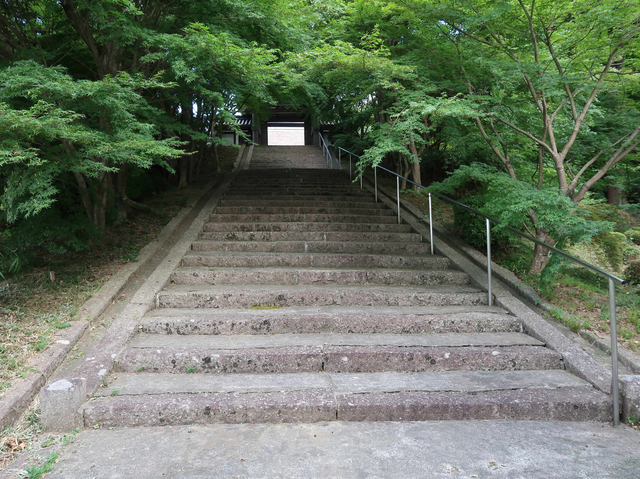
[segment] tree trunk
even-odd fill
[[[415,161],[412,165],[412,171],[413,181],[418,184],[420,185],[422,184],[421,180],[421,176],[420,163]],[[412,189],[415,191],[418,190],[418,186],[412,185]]]
[[[188,185],[188,177],[189,167],[190,155],[185,153],[179,160],[180,165],[179,172],[179,183],[178,188],[186,188]]]
[[[540,274],[547,264],[548,261],[549,249],[539,245],[536,243],[534,247],[534,253],[529,272],[531,274]],[[548,235],[548,230],[541,228],[536,228],[536,239],[544,242],[555,247],[556,241]]]

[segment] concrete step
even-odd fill
[[[295,253],[243,252],[193,252],[184,256],[181,265],[188,267],[303,267],[328,268],[384,268],[407,269],[447,269],[450,263],[448,258],[434,255],[412,256],[367,254]]]
[[[330,215],[371,216],[375,217],[380,216],[394,216],[395,214],[391,209],[369,208],[364,207],[358,208],[344,207],[340,208],[336,207],[325,207],[315,206],[311,207],[291,206],[286,207],[282,206],[276,206],[265,205],[261,206],[220,206],[214,209],[212,215],[256,215],[254,214],[267,215],[283,214],[292,215],[323,214]]]
[[[372,286],[365,288],[358,286],[303,286],[241,285],[227,286],[193,285],[170,285],[157,295],[157,308],[247,308],[269,306],[396,306],[400,307],[411,306],[482,305],[487,303],[487,294],[469,286],[438,286],[412,287]]]
[[[265,188],[294,188],[298,187],[303,188],[355,188],[360,189],[358,184],[357,186],[344,177],[340,178],[324,178],[321,174],[315,177],[305,176],[299,176],[283,178],[249,178],[243,177],[229,187],[230,190],[237,189],[251,189],[252,187]]]
[[[371,197],[371,201],[310,201],[297,197],[287,200],[283,200],[265,199],[259,202],[259,206],[278,207],[330,208],[373,209],[384,209],[387,207],[382,202],[375,203]],[[240,200],[236,199],[226,199],[223,197],[219,204],[222,207],[257,207],[255,199]]]
[[[337,189],[321,188],[323,189],[313,188],[283,188],[274,190],[266,187],[261,188],[249,189],[240,189],[228,190],[225,194],[225,198],[228,200],[238,197],[242,198],[259,197],[270,197],[278,200],[287,199],[287,197],[296,197],[305,201],[312,201],[316,198],[321,197],[333,197],[338,200],[347,201],[352,198],[360,198],[364,201],[370,202],[374,199],[371,194],[357,189],[345,188]]]
[[[227,267],[208,268],[204,267],[182,267],[175,270],[171,276],[171,281],[176,284],[189,285],[360,285],[365,286],[374,285],[412,286],[431,285],[465,285],[470,282],[467,273],[448,269],[444,270],[395,270],[386,268],[350,269],[321,269],[316,264],[311,268],[269,267]]]
[[[521,332],[522,327],[520,322],[500,308],[485,306],[435,306],[394,308],[388,307],[350,307],[331,306],[314,308],[238,309],[157,309],[150,312],[141,322],[140,331],[144,333],[190,335],[194,334],[211,335],[224,335],[324,333],[358,333],[363,334],[380,333],[395,334],[497,332]]]
[[[489,419],[609,421],[611,409],[610,398],[583,381],[563,371],[521,371],[463,372],[344,374],[318,373],[314,374],[224,375],[119,374],[116,380],[100,392],[100,397],[86,404],[83,413],[85,427],[124,427],[214,423],[263,423],[339,421],[416,421],[434,420]]]
[[[245,252],[290,253],[331,253],[354,254],[413,255],[430,255],[430,244],[415,242],[373,242],[321,241],[197,241],[192,244],[192,251]]]
[[[243,178],[274,178],[291,177],[308,176],[312,178],[317,177],[317,173],[301,167],[302,168],[283,168],[277,172],[270,171],[248,170],[241,171],[240,174]],[[344,178],[344,172],[336,170],[327,169],[320,174],[326,178],[333,177],[340,178]],[[295,150],[299,148],[301,149],[310,148],[319,151],[319,150],[316,146],[310,147],[309,146],[303,147],[293,146],[295,147],[287,147],[287,154],[295,154]],[[259,156],[263,147],[255,147],[254,153]],[[273,149],[278,147],[269,146],[265,148]]]
[[[377,216],[346,214],[320,214],[309,213],[307,214],[213,214],[208,218],[208,222],[231,223],[262,222],[262,223],[287,222],[309,222],[332,223],[371,223],[376,225],[383,224],[396,224],[398,219],[394,216]]]
[[[563,369],[562,357],[552,350],[542,347],[540,343],[521,333],[455,333],[451,334],[394,335],[382,334],[363,335],[357,334],[301,334],[230,336],[139,335],[116,359],[113,371],[120,372],[197,373],[201,372],[221,374],[236,373],[351,372],[380,372],[384,371],[405,372],[471,370],[508,370]]]
[[[401,243],[414,242],[421,242],[423,239],[421,235],[414,233],[373,232],[319,231],[248,231],[244,232],[236,231],[230,232],[218,231],[202,232],[200,238],[207,242],[267,242],[296,241],[309,242],[313,241],[342,242],[362,242],[359,244],[365,244],[365,242]]]
[[[259,204],[267,203],[272,201],[277,202],[298,202],[302,203],[317,202],[324,202],[353,203],[371,205],[376,204],[373,196],[369,194],[355,195],[309,195],[303,196],[291,194],[290,195],[278,194],[267,194],[262,196],[256,195],[246,195],[234,194],[236,195],[222,196],[220,205],[231,205],[237,202],[248,202],[254,205]]]
[[[227,232],[241,231],[252,232],[308,232],[312,231],[319,232],[362,232],[408,233],[412,231],[410,225],[400,224],[358,223],[343,223],[335,222],[331,223],[319,222],[301,223],[303,222],[248,222],[244,223],[236,222],[225,223],[221,222],[209,222],[204,225],[204,232],[222,231]]]

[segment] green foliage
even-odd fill
[[[636,260],[631,262],[630,263],[625,272],[625,280],[632,284],[640,284],[640,260]]]
[[[637,245],[640,245],[640,227],[636,227],[629,229],[624,233],[627,238],[633,243]]]
[[[521,231],[532,227],[531,212],[535,212],[537,218],[536,227],[546,229],[559,246],[589,240],[598,233],[611,229],[612,224],[608,222],[588,220],[577,214],[578,207],[568,198],[553,188],[538,189],[525,182],[517,181],[492,167],[478,163],[467,166],[463,166],[454,172],[448,179],[429,188],[432,193],[452,196],[461,202],[475,207],[485,214],[496,219],[499,223],[491,227],[496,239],[516,238],[503,227],[508,226]],[[485,230],[485,219],[460,208],[456,208],[456,220],[469,241],[479,247],[485,245],[484,235],[479,232]]]
[[[396,93],[397,100],[392,107],[385,112],[389,117],[390,121],[376,125],[369,134],[369,138],[374,144],[362,157],[359,166],[363,168],[370,165],[378,165],[390,153],[399,153],[413,162],[420,161],[423,153],[437,137],[438,131],[446,120],[452,118],[472,118],[478,115],[478,111],[474,102],[466,99],[461,96],[449,97],[445,95],[438,95],[438,91],[420,90],[403,90]]]
[[[154,80],[150,81],[123,74],[100,81],[75,81],[60,68],[46,68],[32,61],[17,63],[0,71],[0,82],[4,87],[0,92],[0,128],[6,133],[0,140],[0,162],[6,182],[0,201],[0,207],[10,225],[20,218],[29,218],[48,208],[56,201],[60,189],[55,183],[67,173],[85,175],[89,178],[98,178],[100,174],[116,172],[118,166],[129,162],[145,169],[156,163],[167,167],[166,159],[180,155],[177,139],[156,140],[158,129],[151,122],[156,114],[135,90],[141,88],[162,88],[166,86]]]
[[[40,479],[49,471],[53,470],[53,466],[58,458],[58,453],[52,453],[42,465],[37,465],[31,466],[26,468],[27,476],[30,479]]]
[[[628,242],[627,238],[624,234],[616,232],[604,232],[595,237],[594,241],[602,248],[609,263],[612,269],[618,270],[622,267],[623,261],[623,251]]]
[[[581,209],[582,214],[588,219],[591,219],[597,221],[605,221],[613,223],[613,229],[618,232],[625,232],[629,227],[633,220],[630,214],[618,205],[608,204],[604,204],[591,204],[583,205]]]

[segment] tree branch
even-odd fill
[[[634,132],[629,135],[626,140],[614,153],[603,167],[586,182],[582,186],[579,191],[572,199],[576,203],[580,202],[591,187],[607,173],[612,167],[633,150],[640,145],[640,139],[636,140],[636,139],[640,133],[640,126],[638,126]]]

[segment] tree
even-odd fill
[[[624,97],[625,83],[637,81],[640,15],[635,2],[623,1],[586,4],[569,0],[525,0],[485,1],[472,0],[450,4],[421,1],[410,3],[428,13],[442,36],[454,45],[458,53],[457,68],[468,95],[484,107],[475,120],[478,130],[511,178],[528,178],[532,170],[537,171],[536,185],[540,190],[551,183],[576,205],[585,197],[586,193],[616,165],[640,145],[640,117],[637,111],[628,109]],[[540,226],[534,207],[528,212],[537,238],[554,245],[557,241],[546,228]],[[530,272],[541,272],[547,261],[548,249],[536,246]],[[622,98],[615,108],[607,109],[604,101],[607,96]],[[615,126],[606,123],[606,116],[615,114],[620,121]]]
[[[0,204],[8,223],[13,223],[20,218],[36,215],[56,201],[57,183],[75,180],[81,202],[91,223],[102,230],[105,226],[107,201],[110,191],[107,187],[109,174],[118,170],[124,165],[134,164],[146,168],[156,163],[167,166],[166,159],[178,156],[181,152],[177,139],[158,139],[158,131],[154,123],[158,117],[158,111],[149,107],[144,98],[135,91],[142,88],[162,88],[167,86],[159,82],[121,74],[98,81],[74,80],[59,67],[44,67],[32,61],[25,61],[0,71],[0,127],[5,133],[0,141],[0,162],[6,182]]]

